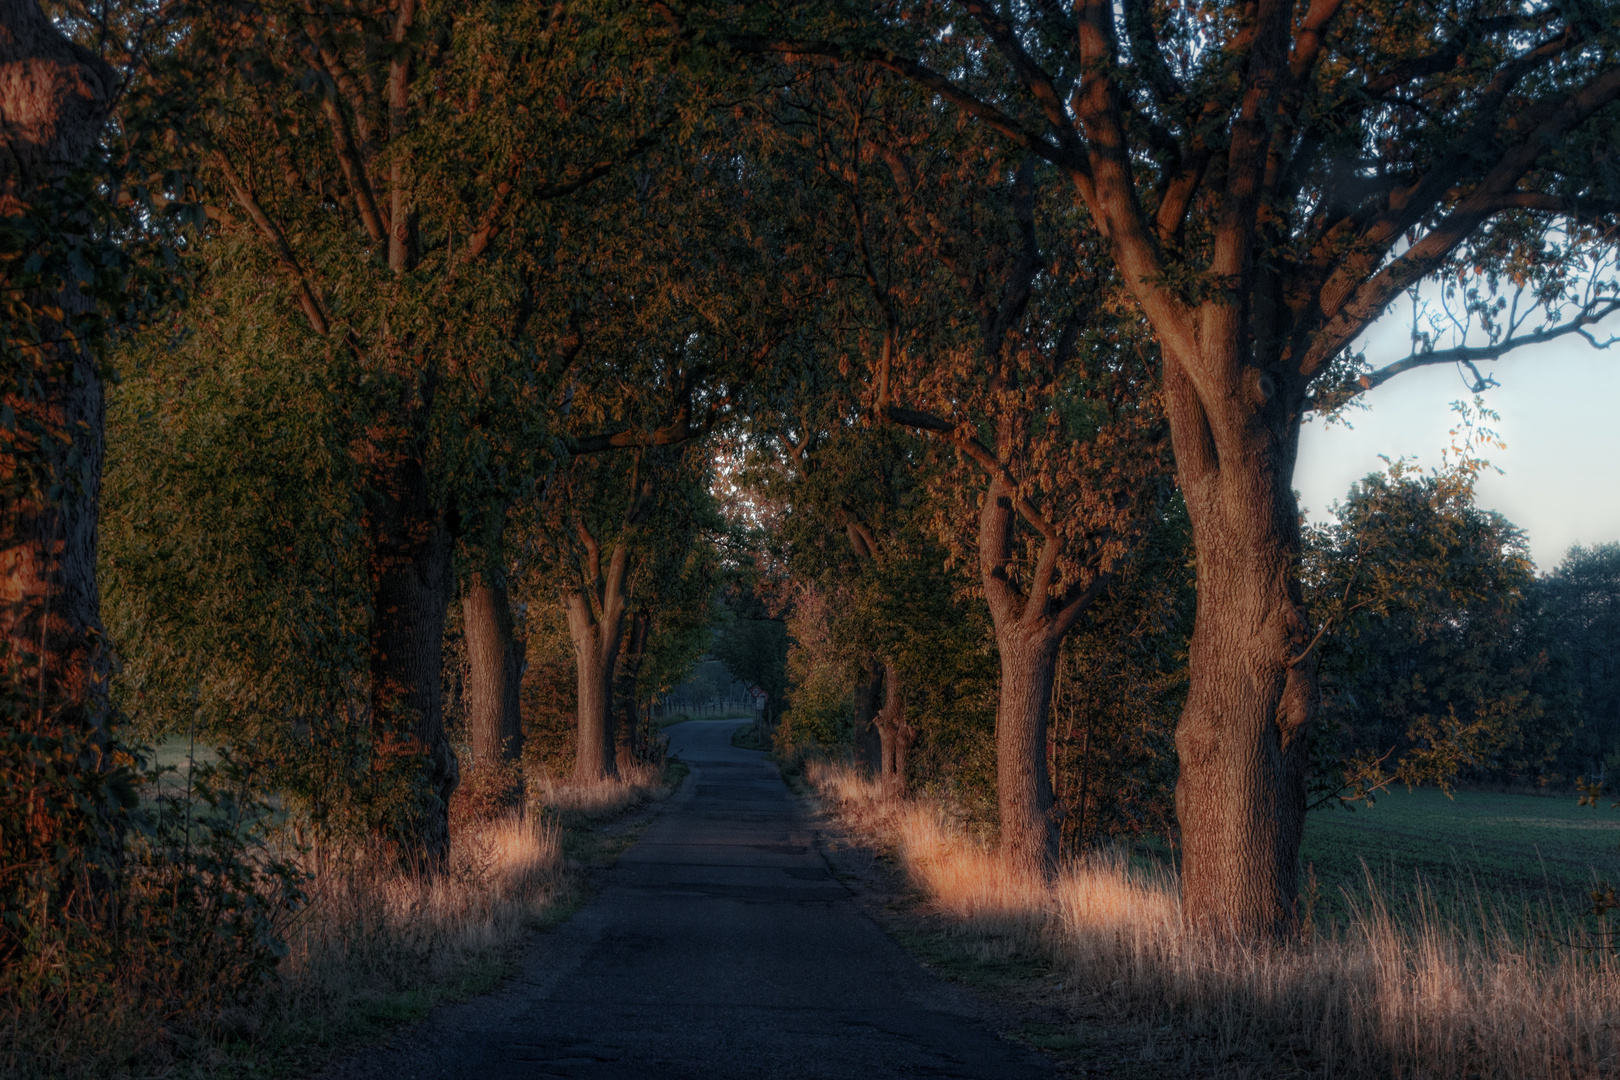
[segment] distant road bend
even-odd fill
[[[537,939],[517,977],[489,997],[445,1007],[387,1048],[359,1055],[330,1071],[344,1080],[426,1080],[431,1077],[508,1078],[634,1078],[638,1080],[941,1077],[1020,1080],[1053,1075],[1045,1058],[995,1035],[971,997],[921,968],[862,913],[851,892],[832,877],[778,772],[763,754],[730,746],[737,720],[690,721],[670,729],[672,748],[693,770],[682,789],[606,876],[600,894],[569,922]]]

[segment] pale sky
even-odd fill
[[[1554,569],[1572,543],[1620,542],[1620,345],[1598,351],[1577,337],[1542,346],[1525,348],[1480,369],[1502,384],[1484,393],[1485,404],[1502,415],[1495,427],[1508,446],[1484,455],[1505,474],[1489,473],[1479,481],[1478,504],[1497,511],[1526,531],[1533,558],[1542,573]],[[1322,521],[1331,502],[1344,497],[1351,483],[1385,467],[1378,455],[1415,457],[1422,467],[1438,466],[1456,420],[1450,402],[1473,399],[1466,382],[1453,366],[1411,370],[1363,396],[1369,409],[1347,411],[1350,429],[1343,424],[1327,427],[1318,417],[1306,421],[1294,483],[1309,520]],[[1407,353],[1408,327],[1394,310],[1368,336],[1367,358],[1377,367]]]

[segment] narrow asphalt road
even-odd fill
[[[568,923],[545,935],[525,959],[523,974],[490,997],[440,1010],[402,1044],[351,1060],[338,1076],[520,1078],[866,1078],[912,1077],[1029,1078],[1051,1076],[1051,1066],[1037,1054],[995,1035],[972,998],[923,969],[863,914],[852,893],[830,874],[799,808],[766,755],[731,746],[734,721],[691,721],[670,729],[672,748],[693,770],[680,791],[606,876],[600,894]]]

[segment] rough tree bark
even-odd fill
[[[618,717],[615,728],[616,742],[616,764],[621,773],[643,758],[646,752],[641,740],[639,709],[638,675],[645,658],[652,620],[651,611],[641,606],[630,619],[630,631],[615,689]]]
[[[1182,833],[1184,905],[1215,930],[1231,934],[1286,933],[1294,919],[1298,854],[1304,819],[1309,725],[1319,700],[1315,655],[1306,655],[1309,626],[1298,579],[1301,538],[1291,481],[1299,427],[1286,421],[1287,404],[1259,401],[1255,410],[1215,430],[1190,387],[1171,368],[1167,395],[1179,473],[1197,551],[1198,604],[1190,650],[1190,691],[1175,735],[1180,768],[1176,792],[1177,814]]]
[[[904,697],[897,667],[892,662],[883,666],[883,704],[873,723],[880,737],[880,750],[878,775],[883,792],[890,798],[903,798],[907,793],[907,767],[909,752],[917,733],[907,720]]]
[[[998,801],[1002,850],[1009,863],[1022,872],[1050,877],[1056,872],[1060,833],[1053,811],[1053,793],[1047,756],[1047,730],[1058,654],[1064,636],[1107,584],[1113,570],[1098,572],[1087,582],[1076,582],[1057,596],[1050,595],[1050,579],[1057,556],[1057,539],[1046,537],[1028,596],[1014,585],[1008,574],[1014,555],[1015,493],[999,475],[988,484],[980,515],[979,550],[981,577],[992,619],[1000,662],[1000,691],[996,724]]]
[[[524,645],[516,639],[506,583],[495,576],[474,572],[464,584],[462,596],[463,624],[468,656],[469,723],[473,770],[487,770],[496,782],[495,800],[499,806],[522,810],[525,792],[522,769],[523,732],[520,693],[525,655]]]
[[[997,477],[989,484],[981,510],[979,547],[981,576],[988,599],[1000,662],[1000,683],[996,726],[998,807],[1002,849],[1009,862],[1020,870],[1049,876],[1056,871],[1060,831],[1053,816],[1053,794],[1047,759],[1047,727],[1058,645],[1063,637],[1027,600],[1021,605],[1007,578],[1014,514],[1007,485]]]
[[[13,417],[0,450],[0,635],[5,638],[8,683],[29,697],[29,707],[10,714],[42,737],[61,740],[83,770],[105,767],[109,649],[103,637],[96,574],[98,510],[104,452],[104,395],[98,367],[80,333],[96,302],[71,282],[65,288],[16,292],[8,298],[27,311],[7,331],[16,343],[38,341],[37,354],[13,349],[2,400]],[[60,35],[34,0],[0,1],[0,216],[18,219],[35,210],[37,198],[85,163],[106,120],[114,76],[104,62]],[[49,244],[76,245],[75,221],[49,222]]]
[[[402,818],[388,825],[405,859],[433,872],[445,868],[449,856],[448,803],[459,779],[459,766],[445,733],[442,710],[442,646],[451,582],[453,543],[442,513],[433,503],[418,452],[395,445],[389,453],[380,453],[375,441],[369,449],[371,490],[366,520],[370,543],[368,565],[373,613],[370,636],[371,716],[375,768],[403,774],[412,790]]]

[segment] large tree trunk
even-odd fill
[[[875,719],[874,725],[879,735],[880,749],[878,775],[882,789],[890,798],[901,798],[907,794],[907,766],[909,750],[915,740],[916,732],[906,719],[905,703],[897,667],[892,663],[882,665],[884,699],[882,707]]]
[[[448,804],[459,778],[458,764],[444,730],[441,692],[443,635],[450,590],[452,541],[442,516],[432,504],[425,474],[414,454],[400,448],[401,439],[385,452],[372,448],[372,491],[368,519],[371,547],[369,558],[372,617],[370,644],[371,708],[375,763],[380,770],[394,772],[410,787],[409,801],[398,818],[387,824],[405,859],[433,872],[446,866],[449,854]]]
[[[60,180],[84,164],[106,120],[113,74],[98,58],[61,37],[33,0],[0,0],[0,217],[31,218],[46,230],[36,249],[46,256],[40,287],[29,287],[27,268],[14,263],[8,293],[7,362],[0,399],[10,416],[0,447],[0,637],[4,640],[3,689],[8,706],[0,733],[20,756],[7,763],[26,773],[12,778],[24,794],[29,837],[39,848],[7,852],[13,865],[53,866],[65,819],[76,816],[49,809],[58,798],[87,812],[79,821],[100,835],[63,841],[68,848],[81,843],[117,847],[108,815],[115,802],[104,789],[87,806],[78,794],[50,789],[112,768],[106,685],[112,657],[101,626],[96,575],[98,510],[104,453],[104,393],[97,364],[82,337],[96,301],[80,293],[67,253],[78,246],[89,266],[100,262],[78,233],[83,224],[64,203]]]
[[[1218,431],[1206,418],[1185,379],[1170,366],[1167,379],[1178,466],[1197,549],[1197,612],[1190,652],[1190,689],[1176,735],[1180,772],[1175,796],[1183,850],[1183,899],[1188,918],[1213,930],[1245,936],[1285,934],[1294,926],[1298,854],[1304,818],[1308,726],[1319,696],[1314,654],[1297,663],[1310,640],[1298,577],[1301,540],[1291,483],[1298,431],[1275,400],[1254,411],[1234,409],[1238,417]]]
[[[853,690],[853,747],[856,763],[878,777],[883,775],[885,757],[881,733],[876,724],[885,678],[885,667],[873,657],[868,656],[862,661]]]
[[[617,776],[615,726],[612,706],[612,681],[622,638],[624,614],[621,604],[616,612],[610,609],[599,621],[584,593],[574,592],[564,597],[570,632],[575,649],[577,682],[577,745],[573,778],[582,781],[596,781]]]
[[[640,607],[631,618],[629,637],[615,691],[619,716],[616,726],[616,762],[619,770],[623,772],[645,756],[645,747],[641,744],[638,684],[639,671],[645,658],[652,620],[651,611]]]
[[[470,736],[473,768],[486,773],[495,783],[497,804],[522,811],[525,793],[522,769],[523,732],[520,699],[525,650],[523,644],[516,640],[505,581],[473,573],[463,587],[462,610],[469,669],[468,687]]]
[[[1002,851],[1010,863],[1022,871],[1050,877],[1056,871],[1059,835],[1047,757],[1047,730],[1059,643],[1043,632],[1026,633],[1019,627],[997,628],[996,638],[1000,662],[1000,689],[996,726],[998,803]]]
[[[980,512],[979,546],[981,577],[991,614],[1000,662],[999,702],[996,722],[998,803],[1003,857],[1018,871],[1049,877],[1055,875],[1060,840],[1047,754],[1047,729],[1059,647],[1063,637],[1088,600],[1074,602],[1054,615],[1013,588],[1008,572],[1013,550],[1014,493],[1001,477],[990,481]],[[1042,555],[1043,562],[1053,555],[1050,539]]]

